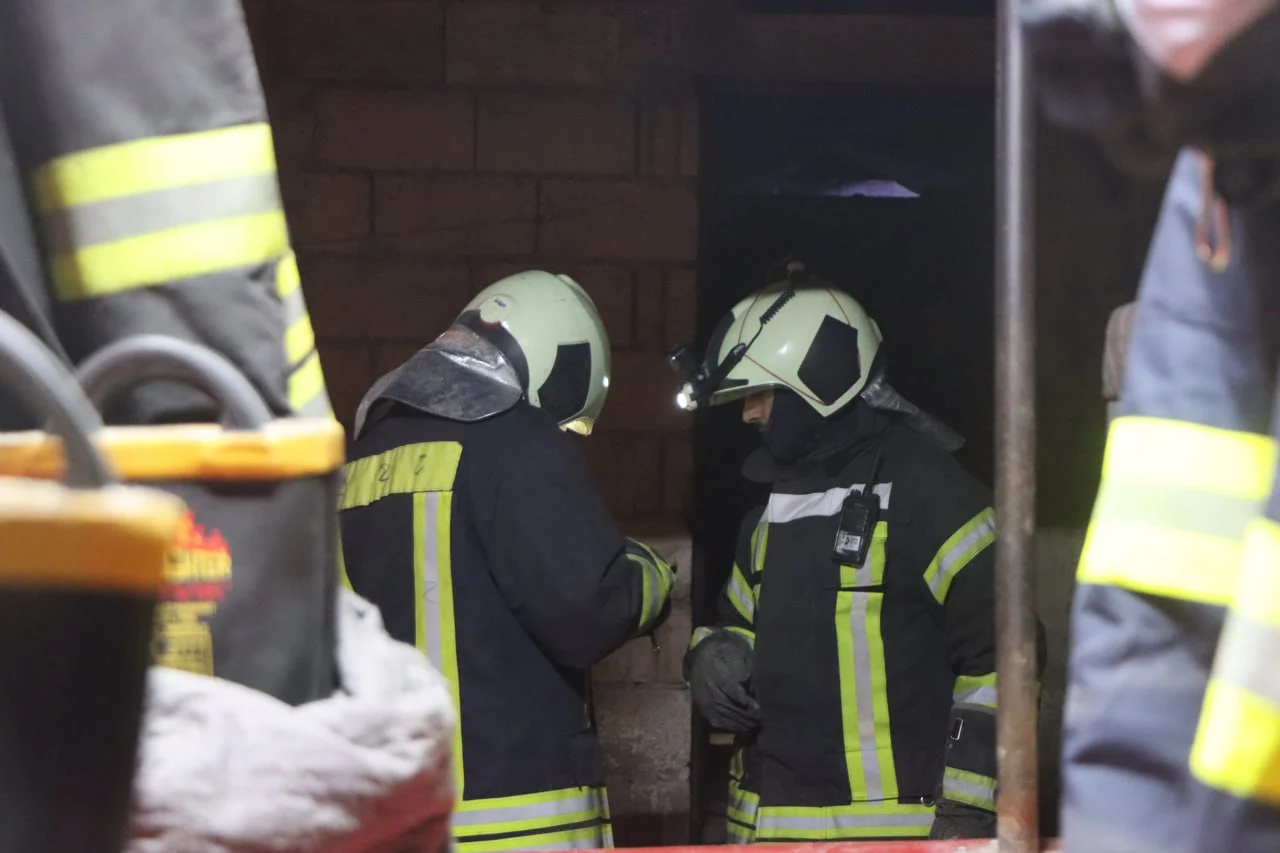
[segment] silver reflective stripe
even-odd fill
[[[747,586],[740,571],[736,567],[732,572],[727,589],[727,595],[734,603],[739,611],[750,621],[754,616],[754,598],[750,590]]]
[[[206,183],[162,189],[49,211],[42,216],[53,255],[68,253],[85,247],[222,219],[277,211],[282,208],[275,172],[268,172]]]
[[[293,289],[281,297],[284,317],[284,324],[286,329],[292,328],[294,324],[308,315],[302,288],[298,287]]]
[[[472,807],[465,799],[455,812],[452,821],[453,827],[484,826],[487,832],[498,833],[504,831],[498,825],[511,822],[574,817],[573,822],[584,822],[602,819],[603,813],[604,797],[599,789],[588,789],[583,793],[541,802],[502,806]],[[547,828],[556,826],[553,821]],[[479,805],[485,801],[475,801]]]
[[[943,586],[950,581],[953,567],[982,539],[995,533],[995,515],[988,515],[949,549],[946,553],[941,555],[938,559],[937,571],[929,581],[929,586],[934,595],[938,596]]]
[[[1275,658],[1280,654],[1280,628],[1260,622],[1237,611],[1232,612],[1224,628],[1214,671],[1214,677],[1244,689],[1275,704],[1280,706],[1280,666]]]
[[[780,494],[771,494],[761,520],[766,523],[784,523],[807,517],[835,516],[839,513],[846,499],[851,492],[861,493],[865,488],[865,484],[855,484],[848,487],[838,487],[822,492],[796,495]],[[892,483],[883,483],[875,485],[873,492],[879,496],[881,509],[888,509]]]
[[[865,780],[866,797],[871,800],[880,800],[884,798],[876,739],[875,705],[867,625],[868,594],[862,593],[852,593],[849,621],[853,644],[855,689],[857,700],[859,752]]]
[[[327,417],[331,414],[332,410],[329,399],[326,392],[322,390],[301,406],[296,408],[295,414],[302,417],[317,417],[315,418]]]
[[[1217,536],[1235,541],[1243,539],[1246,527],[1258,512],[1261,501],[1194,489],[1111,480],[1100,491],[1095,514],[1109,522],[1131,522]]]
[[[423,521],[421,548],[423,553],[422,585],[426,654],[437,671],[442,672],[442,648],[440,632],[439,591],[438,540],[438,515],[441,496],[438,492],[421,492]]]
[[[981,783],[967,779],[958,779],[949,774],[944,774],[943,787],[943,797],[960,802],[994,803],[996,785],[994,780],[988,783]]]
[[[954,692],[953,697],[953,704],[969,704],[995,707],[997,703],[997,689],[993,686],[980,686],[975,688]]]
[[[849,813],[807,817],[773,815],[768,807],[760,810],[757,827],[760,834],[772,830],[829,830],[858,829],[882,827],[930,827],[935,819],[932,811],[904,814]]]

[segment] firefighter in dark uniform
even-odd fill
[[[358,410],[340,517],[346,573],[353,590],[380,606],[389,633],[425,652],[451,684],[461,723],[452,742],[457,797],[453,839],[462,852],[611,847],[608,810],[589,697],[588,668],[632,638],[652,632],[665,612],[674,572],[650,548],[622,536],[593,487],[580,452],[564,431],[589,434],[605,400],[609,379],[609,343],[596,309],[581,286],[566,277],[533,270],[501,280],[477,295],[445,333],[373,385]]]
[[[884,381],[878,327],[851,296],[809,277],[801,264],[791,263],[785,280],[738,303],[711,340],[704,366],[681,393],[685,407],[745,399],[743,419],[759,427],[764,446],[744,464],[745,477],[772,485],[768,503],[745,518],[730,579],[720,595],[717,622],[696,630],[684,665],[695,703],[713,725],[740,734],[731,772],[727,835],[735,843],[990,836],[994,833],[996,699],[993,552],[995,520],[991,496],[948,452],[962,444],[958,436],[894,392]]]

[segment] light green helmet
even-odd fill
[[[880,329],[857,301],[844,292],[813,278],[798,284],[776,282],[738,303],[720,324],[709,343],[704,370],[710,375],[732,363],[724,377],[706,390],[705,403],[716,405],[736,400],[758,391],[783,388],[792,390],[825,418],[844,408],[867,387],[882,341]]]
[[[541,271],[527,271],[502,279],[478,293],[446,331],[375,382],[359,404],[354,421],[354,436],[358,439],[397,403],[443,418],[463,422],[477,422],[509,410],[523,398],[552,415],[561,428],[586,435],[593,430],[607,395],[610,373],[610,344],[600,316],[586,292],[572,278]]]
[[[611,356],[608,336],[597,309],[585,290],[573,278],[542,271],[526,271],[504,278],[484,289],[467,305],[454,324],[467,327],[500,350],[514,368],[529,402],[551,414],[563,429],[589,435],[603,408],[610,382]]]

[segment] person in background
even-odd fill
[[[674,572],[651,548],[622,536],[592,484],[580,451],[565,432],[589,435],[604,404],[609,384],[610,346],[597,310],[581,286],[566,276],[531,270],[500,280],[476,296],[448,330],[373,385],[358,409],[339,516],[347,583],[381,609],[391,636],[416,645],[449,680],[461,720],[453,745],[457,805],[452,827],[459,851],[611,847],[609,815],[589,693],[588,668],[633,638],[653,631],[664,616]]]
[[[695,631],[684,665],[695,703],[713,725],[739,734],[731,773],[727,835],[735,843],[920,838],[990,837],[994,834],[996,782],[995,728],[996,700],[993,548],[995,519],[990,492],[960,467],[950,454],[963,441],[946,427],[908,402],[885,383],[880,329],[854,299],[791,262],[787,277],[736,304],[713,336],[702,368],[682,392],[682,402],[715,405],[743,399],[743,421],[758,427],[764,447],[746,459],[744,476],[772,486],[768,501],[745,518],[731,575],[720,596],[717,621]]]

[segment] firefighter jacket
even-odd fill
[[[995,751],[994,513],[989,493],[951,458],[895,419],[861,405],[834,440],[844,448],[818,459],[755,476],[773,480],[767,505],[745,518],[730,579],[720,595],[718,624],[696,629],[689,654],[716,631],[733,631],[754,647],[753,689],[762,714],[758,730],[742,738],[731,769],[728,835],[736,843],[925,837],[929,834],[939,787],[946,799],[994,811]],[[880,509],[867,556],[860,567],[833,557],[843,507],[851,495],[876,495]],[[961,737],[949,744],[949,726]]]
[[[11,0],[0,14],[0,116],[8,133],[0,133],[0,249],[8,261],[0,263],[0,305],[19,305],[25,322],[78,363],[104,345],[131,335],[156,332],[202,343],[228,357],[251,381],[276,414],[328,415],[330,408],[281,203],[271,130],[240,2],[233,0],[188,3],[136,0],[84,4],[81,0]],[[142,422],[207,419],[216,414],[208,398],[193,389],[149,382],[123,399],[115,420]],[[14,222],[12,197],[24,194],[28,228]],[[39,282],[28,256],[37,254],[43,267]],[[10,186],[17,174],[23,187]]]
[[[1078,571],[1063,732],[1063,840],[1068,853],[1199,853],[1204,850],[1255,853],[1280,849],[1280,684],[1275,676],[1280,649],[1280,489],[1276,486],[1280,345],[1280,205],[1232,210],[1227,219],[1231,259],[1221,271],[1202,261],[1196,237],[1204,205],[1205,165],[1195,151],[1183,154],[1169,184],[1140,287],[1116,420],[1111,423],[1101,485]]]
[[[588,668],[635,636],[651,631],[663,612],[672,581],[671,569],[646,547],[623,539],[596,493],[579,451],[548,414],[522,400],[512,409],[480,422],[456,422],[398,406],[353,444],[340,516],[346,574],[352,589],[381,608],[390,635],[417,646],[450,681],[461,722],[452,741],[458,801],[454,817],[454,840],[462,851],[610,846],[611,838],[602,767],[589,700]]]

